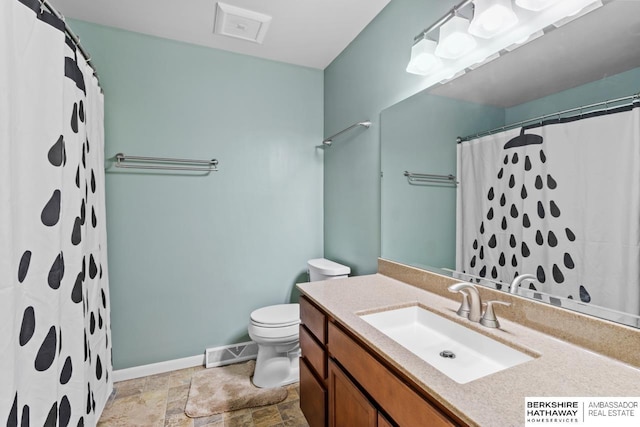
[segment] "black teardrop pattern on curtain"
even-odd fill
[[[468,272],[483,277],[490,276],[500,281],[509,283],[518,273],[513,274],[513,270],[520,267],[526,259],[547,259],[541,255],[557,247],[565,247],[558,259],[548,259],[549,265],[538,264],[531,273],[535,273],[539,283],[555,286],[560,286],[566,281],[566,273],[576,268],[576,259],[571,253],[571,242],[576,241],[576,236],[570,225],[562,223],[562,214],[561,207],[554,196],[561,183],[550,173],[546,173],[548,157],[543,148],[532,151],[525,146],[505,148],[503,160],[496,173],[497,181],[492,182],[484,200],[485,214],[479,228],[480,234],[474,237]],[[591,298],[587,290],[581,285],[580,298],[582,302],[590,302]],[[562,288],[558,288],[558,293],[567,292]],[[530,289],[537,290],[532,283]],[[509,151],[522,150],[522,153]]]
[[[18,271],[18,281],[21,283],[25,280],[29,267],[31,259],[31,255],[32,255],[31,251],[27,250],[23,254],[20,261]]]
[[[98,280],[102,277],[101,253],[89,253],[86,261],[72,260],[63,248],[81,245],[89,226],[95,229],[102,220],[97,195],[104,184],[88,156],[90,146],[86,134],[87,113],[83,99],[86,95],[84,76],[77,63],[75,47],[67,37],[64,90],[73,90],[71,103],[65,97],[63,133],[53,135],[43,144],[39,155],[49,169],[42,169],[40,184],[47,196],[37,200],[34,210],[37,223],[31,225],[37,236],[60,236],[60,247],[52,254],[39,242],[24,239],[19,246],[21,252],[12,268],[18,285],[25,290],[25,295],[38,295],[38,299],[24,298],[23,307],[16,307],[19,318],[15,338],[18,360],[25,361],[20,365],[31,370],[24,375],[40,375],[45,372],[54,373],[56,393],[35,399],[33,393],[26,393],[19,387],[13,390],[13,402],[5,402],[4,418],[0,423],[9,427],[36,425],[65,427],[69,425],[84,427],[85,419],[95,421],[96,397],[94,384],[109,380],[111,366],[110,333],[107,314],[109,309],[105,285]],[[81,337],[71,336],[77,329],[66,329],[60,315],[43,306],[42,300],[67,300],[75,304],[82,303],[83,318],[79,317]],[[32,10],[40,21],[64,32],[64,23],[47,11],[41,12],[39,2],[18,1]],[[82,193],[85,197],[77,210],[67,209],[69,200],[80,200]],[[97,286],[95,296],[88,300],[88,286]],[[77,401],[77,384],[82,384],[84,397]],[[43,391],[50,385],[42,383]],[[9,382],[7,386],[16,387],[15,383]],[[47,277],[43,283],[41,272]],[[85,219],[90,211],[90,222]]]
[[[33,306],[29,306],[24,310],[23,315],[20,331],[19,338],[19,342],[20,346],[24,346],[30,341],[34,334],[36,325],[35,324],[35,312]]]

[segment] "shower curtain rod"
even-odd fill
[[[586,112],[588,113],[592,113],[604,111],[608,111],[609,109],[608,105],[626,101],[631,101],[621,105],[616,105],[615,108],[620,108],[630,106],[637,102],[640,102],[640,92],[635,94],[619,98],[599,102],[591,104],[564,110],[521,121],[482,132],[462,137],[458,137],[456,141],[459,143],[483,136],[485,136],[519,127],[528,123],[533,124],[537,122],[543,123],[544,119],[556,116],[560,120],[562,115],[567,113],[579,111],[581,117],[584,110],[604,105],[606,107],[602,110],[596,110]],[[568,116],[564,119],[570,118],[575,116]]]
[[[91,58],[89,54],[83,48],[80,43],[80,39],[71,29],[67,24],[64,16],[51,5],[48,0],[39,0],[41,8],[46,7],[48,11],[52,13],[64,23],[65,28],[65,32],[72,40],[74,44],[83,56],[88,64],[93,70],[93,74],[97,79],[98,77],[97,71],[95,67],[91,62]]]

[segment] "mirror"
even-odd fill
[[[382,193],[381,198],[381,257],[387,259],[430,270],[435,267],[450,276],[508,291],[508,284],[486,278],[481,279],[456,272],[456,182],[439,177],[456,176],[456,138],[474,134],[559,111],[640,93],[640,1],[616,0],[556,29],[489,63],[449,82],[423,91],[384,110],[381,114]],[[611,307],[600,307],[596,304],[545,293],[523,286],[519,291],[520,295],[640,328],[640,313],[625,313]]]

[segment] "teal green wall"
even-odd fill
[[[325,92],[324,99],[325,135],[331,135],[358,121],[369,119],[374,123],[370,129],[353,131],[334,141],[333,146],[325,151],[324,198],[324,239],[326,257],[349,265],[355,274],[369,274],[377,271],[377,258],[380,254],[380,114],[382,110],[423,89],[422,77],[406,73],[405,69],[409,59],[413,37],[449,10],[453,2],[441,0],[392,0],[386,7],[341,54],[325,71]]]
[[[426,265],[434,267],[455,269],[456,219],[456,187],[451,185],[424,184],[410,185],[403,171],[441,175],[456,175],[456,138],[484,129],[496,127],[504,124],[504,109],[430,95],[425,90],[384,110],[381,115],[381,161],[383,174],[381,188],[381,254],[383,258],[413,265]]]
[[[219,171],[206,176],[130,172],[108,169],[106,176],[108,242],[114,369],[124,368],[201,354],[206,348],[245,340],[249,314],[254,308],[295,299],[294,283],[306,280],[306,260],[323,255],[323,151],[316,148],[323,136],[323,72],[319,71],[156,38],[72,20],[71,25],[91,54],[105,93],[106,158],[120,152],[131,155],[190,158],[219,158]]]

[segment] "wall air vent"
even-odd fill
[[[256,343],[252,341],[212,348],[207,348],[205,351],[205,368],[223,366],[230,364],[237,363],[252,359],[256,359],[258,349]]]
[[[214,33],[217,34],[236,38],[261,44],[269,27],[272,17],[267,15],[219,2],[216,4],[216,13],[214,25]]]

